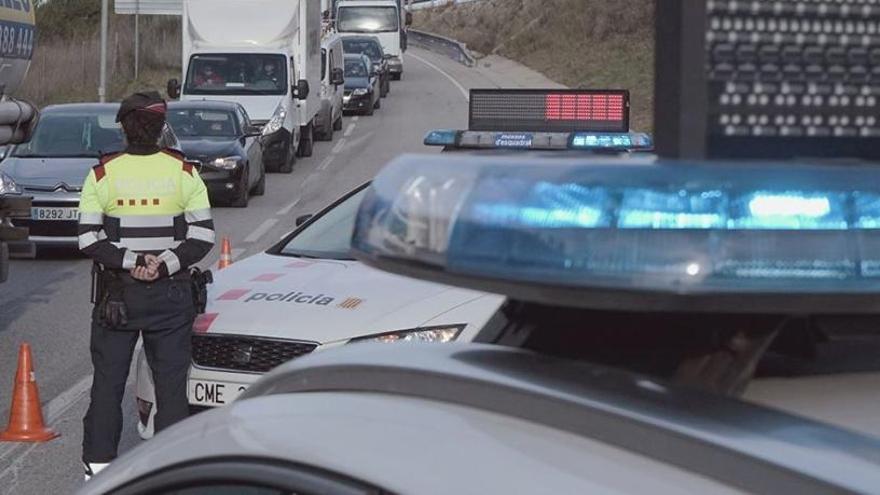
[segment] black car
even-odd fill
[[[390,91],[390,74],[388,64],[388,58],[383,51],[382,46],[378,38],[374,36],[344,36],[343,41],[344,52],[347,54],[363,54],[368,56],[373,64],[373,69],[377,72],[380,82],[380,96],[385,98]]]
[[[200,174],[208,188],[211,199],[230,203],[238,208],[247,206],[250,194],[263,195],[265,190],[265,169],[262,157],[262,149],[259,140],[260,130],[252,125],[244,108],[239,103],[212,101],[184,101],[170,103],[167,119],[179,138],[180,145],[187,158],[201,163]]]
[[[377,72],[373,69],[371,60],[366,55],[358,54],[346,54],[344,70],[345,82],[345,90],[343,100],[343,108],[345,112],[351,113],[358,112],[367,115],[373,115],[375,109],[379,109],[381,105],[379,79]]]

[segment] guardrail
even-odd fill
[[[464,65],[470,67],[476,66],[476,60],[468,48],[466,44],[453,39],[432,33],[413,29],[407,31],[410,42],[432,51],[446,55]]]
[[[468,3],[481,0],[421,0],[409,4],[409,10],[417,10],[430,9],[451,4],[457,4]]]

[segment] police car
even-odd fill
[[[351,245],[357,260],[398,275],[503,294],[509,299],[467,345],[349,345],[286,363],[250,387],[233,405],[178,424],[115,461],[84,488],[82,493],[164,493],[185,489],[209,492],[248,489],[262,493],[840,493],[880,493],[880,409],[877,405],[880,273],[877,268],[880,216],[880,168],[734,163],[699,164],[650,159],[525,159],[509,157],[453,157],[436,155],[398,158],[377,177],[360,202]],[[279,295],[275,301],[298,300],[312,305],[326,296]]]
[[[188,395],[193,412],[228,404],[262,374],[287,361],[334,346],[363,341],[396,342],[400,341],[469,342],[503,302],[500,296],[395,276],[369,268],[351,257],[349,247],[357,209],[368,188],[366,184],[337,201],[266,252],[236,263],[215,275],[207,311],[196,320]],[[536,137],[530,148],[500,146],[488,151],[501,154],[549,151],[556,155],[590,156],[600,151],[626,156],[631,152],[651,150],[651,138],[645,134],[628,132],[628,93],[588,90],[560,93],[556,90],[489,91],[506,110],[520,108],[523,115],[538,101],[553,111],[557,95],[563,94],[611,107],[606,97],[612,96],[618,112],[605,111],[603,121],[585,113],[568,120],[544,120],[537,118],[519,121],[519,128],[531,129]],[[139,414],[138,430],[143,438],[152,435],[152,418],[155,414],[154,391],[150,369],[144,354],[139,353],[136,389]],[[480,91],[472,93],[470,126],[480,125],[478,107]],[[543,138],[575,145],[555,148],[541,145]],[[472,155],[481,153],[468,146],[468,137],[458,143]],[[416,199],[429,209],[435,200]],[[493,124],[508,128],[495,120],[481,125]],[[430,143],[435,130],[425,138]],[[574,129],[596,129],[578,132]]]
[[[349,253],[350,238],[358,206],[368,188],[364,184],[304,223],[267,252],[240,261],[214,274],[206,313],[196,319],[192,341],[193,360],[189,378],[188,396],[193,411],[228,404],[262,374],[287,361],[318,351],[354,342],[388,342],[417,341],[434,342],[469,341],[499,307],[503,299],[499,296],[391,275],[371,268],[353,259]],[[142,351],[138,359],[136,391],[139,411],[138,431],[145,438],[152,435],[152,419],[155,413],[152,374]]]

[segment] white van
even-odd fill
[[[403,72],[403,53],[406,48],[406,26],[411,23],[411,14],[405,11],[400,0],[338,0],[336,7],[335,23],[337,31],[341,34],[355,33],[373,35],[380,39],[384,52],[389,58],[388,62],[390,75],[393,80],[401,80]]]
[[[323,38],[321,52],[322,57],[321,74],[321,108],[315,119],[315,138],[324,141],[332,141],[334,132],[342,129],[344,85],[344,50],[341,36],[335,33],[329,33]]]
[[[187,0],[183,4],[182,31],[182,52],[183,83],[171,79],[168,85],[169,96],[189,100],[220,100],[237,102],[243,106],[256,124],[262,126],[264,157],[267,170],[290,172],[296,156],[311,156],[314,137],[314,119],[321,106],[321,21],[320,0]]]

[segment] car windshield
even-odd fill
[[[361,60],[345,60],[344,76],[347,78],[364,78],[368,76],[367,68]]]
[[[383,53],[378,43],[372,40],[344,40],[344,49],[346,53],[358,53],[367,55],[372,61],[376,62],[381,61],[383,57]]]
[[[350,196],[316,219],[291,239],[280,251],[282,255],[329,259],[352,259],[349,253],[352,234],[357,210],[367,189],[365,188]]]
[[[185,92],[189,94],[232,95],[246,95],[250,94],[277,95],[287,94],[288,88],[285,56],[276,54],[252,54],[225,54],[195,55],[191,58],[186,81]]]
[[[233,138],[239,135],[234,115],[231,111],[215,110],[170,108],[167,117],[168,122],[179,138]]]
[[[30,142],[17,146],[12,156],[49,158],[56,157],[98,157],[102,154],[121,151],[125,147],[121,126],[115,122],[115,108],[110,110],[73,112],[47,112],[42,115]]]
[[[338,12],[337,27],[340,32],[393,32],[398,30],[399,26],[398,12],[396,7],[339,7]]]

